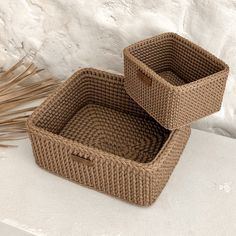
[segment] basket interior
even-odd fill
[[[150,40],[142,44],[137,43],[136,46],[130,47],[129,52],[135,57],[145,64],[163,78],[173,85],[177,86],[192,82],[205,77],[213,74],[225,69],[225,65],[221,61],[214,58],[208,53],[199,47],[177,35],[173,34],[169,34],[164,37],[157,37]]]
[[[36,125],[48,131],[68,139],[76,141],[90,147],[102,150],[108,153],[111,153],[121,157],[133,160],[138,162],[145,163],[152,161],[156,156],[170,135],[170,131],[162,127],[129,97],[126,93],[123,86],[123,77],[117,77],[105,74],[99,74],[98,73],[79,75],[64,86],[54,99],[51,100],[43,110],[39,112],[37,117],[35,117],[34,122]]]

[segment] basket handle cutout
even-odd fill
[[[93,162],[91,160],[87,159],[80,155],[76,154],[71,154],[71,158],[75,161],[79,163],[80,163],[84,164],[88,166],[92,166],[93,164]]]
[[[151,86],[152,84],[152,79],[146,75],[140,70],[138,70],[137,73],[137,77],[143,81],[146,85]]]

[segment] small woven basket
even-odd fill
[[[171,130],[187,125],[196,120],[218,111],[221,106],[224,91],[229,69],[226,64],[205,50],[176,34],[172,33],[165,33],[160,35],[134,44],[124,49],[125,81],[125,87],[128,94],[164,127]]]
[[[27,122],[27,126],[30,136],[36,161],[39,166],[53,173],[103,192],[139,205],[148,206],[156,199],[168,180],[184,148],[190,134],[190,128],[186,127],[173,131],[167,130],[161,126],[128,96],[124,88],[124,80],[123,76],[107,73],[93,69],[81,69],[69,79],[35,111]]]

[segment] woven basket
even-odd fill
[[[125,81],[125,88],[128,94],[164,127],[171,130],[190,124],[191,122],[215,112],[220,109],[229,69],[225,63],[198,46],[174,33],[165,33],[160,35],[134,44],[124,49]]]
[[[27,122],[27,126],[30,136],[37,164],[43,168],[56,174],[71,180],[136,204],[147,206],[155,200],[165,185],[177,162],[190,134],[190,128],[186,127],[172,132],[162,127],[128,96],[124,88],[124,77],[92,69],[81,69],[69,79],[50,97],[36,110]]]

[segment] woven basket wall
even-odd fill
[[[136,204],[147,206],[154,202],[167,182],[185,146],[190,134],[190,128],[186,127],[172,131],[167,130],[161,126],[128,96],[124,88],[124,77],[92,69],[82,69],[76,73],[69,79],[35,111],[28,121],[27,126],[30,136],[36,161],[39,166],[53,173],[86,186]]]
[[[164,127],[171,130],[184,126],[198,119],[214,113],[220,109],[229,69],[226,64],[205,50],[176,34],[172,33],[165,33],[158,36],[138,42],[124,49],[125,83],[125,87],[128,94]]]

